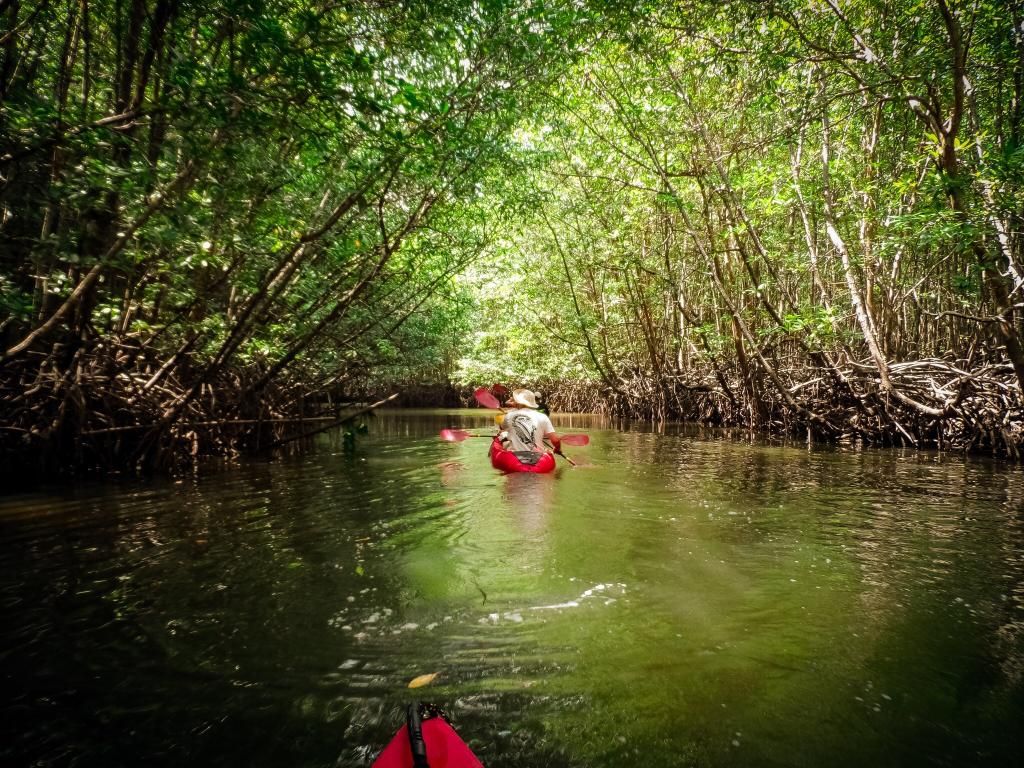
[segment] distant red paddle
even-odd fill
[[[470,437],[483,437],[486,435],[475,435],[466,431],[455,429],[443,429],[440,433],[441,440],[442,439],[449,442],[461,442]]]
[[[589,436],[585,434],[569,434],[560,436],[560,440],[564,444],[576,446],[585,446],[589,444],[590,440]]]
[[[500,409],[501,405],[495,396],[485,387],[479,387],[474,392],[474,397],[479,404],[485,408]]]

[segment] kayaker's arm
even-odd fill
[[[545,440],[551,443],[555,453],[561,453],[561,440],[559,436],[554,431],[549,433],[545,434]]]

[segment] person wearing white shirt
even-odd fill
[[[549,442],[556,454],[561,452],[561,441],[548,416],[537,410],[538,406],[535,393],[527,389],[515,389],[507,403],[512,409],[505,413],[501,425],[507,449],[516,452],[534,451],[542,453],[552,451],[544,442]]]

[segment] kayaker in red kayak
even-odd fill
[[[515,452],[527,452],[532,451],[552,453],[561,451],[561,441],[548,416],[539,411],[535,393],[527,389],[515,389],[506,404],[512,409],[505,413],[501,425],[502,448]],[[544,442],[550,443],[550,449]]]

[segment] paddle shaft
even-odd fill
[[[414,768],[429,768],[425,743],[422,731],[422,722],[420,717],[418,704],[414,703],[407,707],[407,725],[413,764]]]
[[[559,455],[567,461],[572,466],[577,466],[577,464],[560,450],[553,451]]]

